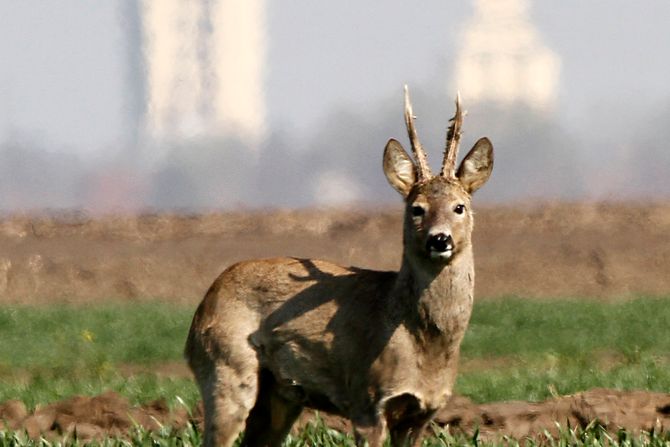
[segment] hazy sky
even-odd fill
[[[308,128],[335,106],[353,107],[365,111],[368,105],[398,90],[402,83],[437,82],[448,76],[460,29],[473,10],[469,2],[427,0],[414,4],[399,0],[373,1],[316,2],[307,0],[268,1],[268,57],[266,87],[270,127],[285,126]],[[127,41],[124,35],[124,11],[121,1],[95,2],[76,0],[42,1],[0,2],[0,139],[16,133],[47,142],[56,150],[97,151],[117,144],[125,132],[125,118],[131,92],[126,84]],[[652,107],[670,98],[670,26],[670,2],[661,0],[634,2],[619,0],[597,1],[534,1],[531,13],[546,44],[561,56],[562,68],[559,115],[570,125],[578,125],[586,120],[604,125],[622,123],[631,108]]]
[[[124,43],[115,2],[92,2],[73,0],[50,2],[30,0],[18,2],[0,2],[0,135],[16,134],[38,140],[46,140],[54,150],[98,150],[114,141],[125,130],[121,129],[125,88],[123,74]]]
[[[317,142],[311,149],[318,152],[320,135],[338,139],[336,126],[328,130],[329,120],[345,109],[367,119],[357,131],[366,132],[366,126],[377,126],[375,135],[380,132],[379,111],[397,107],[397,120],[388,128],[401,130],[401,84],[420,87],[415,108],[421,115],[421,94],[452,99],[455,92],[449,91],[454,58],[463,26],[473,12],[472,2],[432,0],[410,3],[405,0],[321,2],[310,0],[267,1],[267,57],[265,88],[269,134],[286,133],[303,142]],[[23,0],[0,2],[0,143],[19,140],[54,153],[78,154],[83,159],[122,151],[132,130],[131,117],[137,100],[129,67],[137,45],[128,32],[133,20],[128,15],[130,0],[105,1],[61,0],[54,2]],[[560,94],[554,119],[565,134],[578,140],[581,154],[575,163],[596,166],[603,161],[623,169],[637,151],[630,142],[644,139],[663,155],[667,132],[663,120],[670,115],[670,2],[663,0],[632,1],[617,0],[532,1],[531,14],[543,42],[561,58]],[[619,171],[613,170],[605,187],[616,182]],[[655,164],[653,156],[638,171]],[[667,156],[660,169],[670,169]],[[374,148],[375,164],[382,148]],[[439,113],[451,113],[450,103]],[[663,132],[654,140],[655,128]],[[442,132],[441,126],[429,132]]]

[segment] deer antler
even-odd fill
[[[455,178],[455,168],[461,136],[461,128],[463,120],[463,114],[461,106],[460,94],[457,94],[456,103],[456,111],[454,117],[450,119],[450,125],[448,129],[442,168],[440,175],[449,178]]]
[[[412,149],[417,166],[417,181],[421,181],[429,179],[432,175],[426,159],[426,155],[418,138],[414,123],[415,118],[413,114],[412,106],[410,102],[409,94],[407,85],[404,85],[404,92],[405,94],[404,99],[405,103],[404,114],[405,121]]]

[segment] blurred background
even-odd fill
[[[305,0],[190,0],[88,2],[68,0],[51,3],[29,0],[0,3],[0,211],[82,208],[92,213],[145,210],[199,210],[326,205],[399,201],[381,174],[381,154],[388,137],[406,139],[402,115],[402,84],[410,84],[420,135],[434,166],[438,166],[448,118],[452,116],[455,93],[460,91],[467,114],[462,152],[481,136],[490,136],[496,148],[496,168],[490,184],[480,192],[482,201],[500,203],[528,200],[658,200],[670,197],[670,87],[670,60],[660,51],[670,45],[670,3],[662,1],[531,2],[526,0],[423,1],[417,8],[399,0],[316,3]]]

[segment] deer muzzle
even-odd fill
[[[426,245],[426,249],[432,259],[449,259],[453,255],[454,247],[454,243],[452,235],[441,232],[429,236]]]

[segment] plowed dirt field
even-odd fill
[[[352,210],[319,210],[254,212],[196,215],[149,214],[140,216],[115,216],[92,218],[82,213],[59,214],[47,216],[16,216],[0,218],[0,302],[40,304],[57,300],[79,302],[124,298],[133,300],[155,298],[196,303],[218,273],[233,262],[251,258],[279,256],[316,257],[344,264],[377,269],[397,269],[401,254],[401,209]],[[545,205],[519,204],[515,206],[477,208],[474,242],[477,268],[476,296],[481,299],[509,295],[532,297],[623,297],[638,294],[665,294],[670,287],[670,205],[584,204],[562,204]]]
[[[437,414],[434,421],[441,426],[449,426],[452,432],[461,432],[470,435],[478,428],[481,439],[496,440],[506,435],[519,439],[542,434],[545,430],[557,436],[556,420],[565,427],[585,427],[594,420],[613,433],[622,428],[635,432],[667,429],[670,423],[670,394],[639,392],[625,392],[603,389],[595,389],[582,393],[561,397],[538,403],[516,402],[505,402],[485,404],[475,404],[462,397],[455,397],[449,407]],[[0,429],[4,427],[27,432],[30,437],[44,436],[49,440],[76,433],[80,440],[99,439],[105,436],[124,436],[136,423],[150,430],[157,430],[164,424],[178,429],[184,428],[189,421],[202,426],[202,411],[200,406],[191,416],[184,407],[170,411],[164,401],[155,401],[142,406],[132,407],[126,399],[112,392],[93,397],[76,396],[66,400],[38,408],[30,414],[20,401],[8,401],[0,406]],[[346,420],[324,414],[319,415],[327,425],[343,432],[351,432],[351,427]],[[314,419],[314,413],[306,410],[294,429],[298,429]]]

